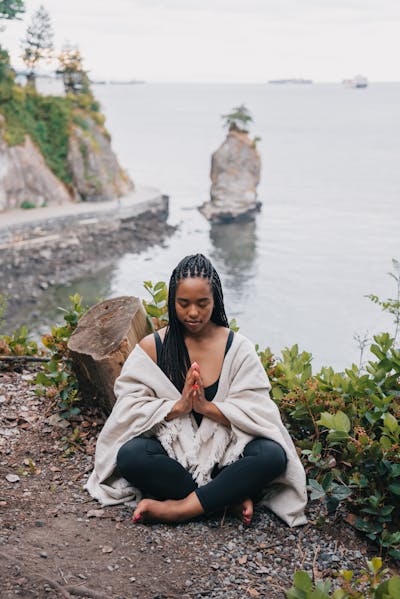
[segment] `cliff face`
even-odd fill
[[[260,203],[257,199],[257,186],[260,180],[261,160],[254,143],[245,131],[233,130],[228,133],[224,142],[212,156],[210,201],[204,203],[200,209],[206,218],[213,222],[228,222],[238,220],[247,220],[253,217],[255,212],[260,209]]]
[[[85,118],[86,129],[74,126],[69,140],[68,167],[71,174],[73,188],[78,199],[86,201],[106,201],[124,195],[133,189],[133,183],[119,165],[115,155],[112,150],[109,138],[101,127],[94,122],[89,116]]]
[[[70,196],[65,186],[52,172],[46,164],[42,155],[27,135],[24,144],[10,147],[4,141],[0,127],[0,210],[17,208],[25,203],[33,206],[56,205],[70,201]],[[4,120],[0,114],[0,125]]]
[[[105,201],[124,195],[133,189],[133,183],[120,167],[116,157],[112,150],[109,136],[105,129],[88,115],[80,116],[83,127],[74,124],[70,127],[68,141],[68,152],[65,161],[66,171],[69,175],[70,183],[62,182],[50,169],[39,148],[28,134],[22,137],[24,141],[15,145],[9,145],[6,141],[4,116],[0,114],[0,211],[23,207],[37,207],[45,205],[57,205],[72,201]]]

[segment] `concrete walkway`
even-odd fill
[[[59,206],[48,206],[44,208],[33,208],[26,210],[22,209],[10,210],[0,213],[0,248],[15,242],[15,235],[23,230],[29,237],[29,231],[43,227],[44,230],[59,229],[76,225],[88,224],[108,220],[117,220],[121,221],[137,217],[146,212],[150,211],[154,213],[168,213],[168,198],[157,189],[153,187],[141,187],[126,196],[107,202],[73,202]]]
[[[8,229],[16,225],[18,226],[38,224],[42,221],[46,221],[70,216],[84,218],[88,218],[97,216],[101,217],[109,213],[114,216],[123,217],[134,217],[147,210],[150,205],[161,200],[162,194],[158,189],[150,187],[142,187],[136,189],[127,196],[107,202],[84,202],[76,203],[72,202],[57,206],[50,206],[41,208],[25,209],[16,209],[0,212],[0,229]]]

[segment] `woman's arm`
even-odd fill
[[[187,383],[184,388],[181,399],[176,402],[165,418],[167,422],[185,415],[192,410],[192,400],[190,393],[193,383],[191,374],[189,369],[186,379]],[[157,354],[154,334],[149,334],[140,341],[139,345],[157,365]]]
[[[196,412],[200,413],[204,416],[218,423],[230,428],[231,423],[230,422],[219,409],[216,405],[211,402],[204,400],[205,403],[201,402],[201,406],[199,402],[194,402],[193,407]]]

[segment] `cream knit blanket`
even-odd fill
[[[180,397],[180,392],[138,344],[128,357],[115,384],[116,403],[98,438],[95,457],[95,467],[85,487],[91,495],[105,506],[140,499],[140,491],[132,487],[116,470],[116,458],[119,448],[130,439],[143,434],[157,437],[170,457],[174,458],[190,472],[199,486],[209,482],[214,465],[225,466],[237,460],[248,442],[257,437],[265,437],[280,443],[286,452],[288,460],[287,469],[266,491],[261,503],[267,506],[290,526],[302,525],[307,521],[303,511],[307,501],[305,473],[289,434],[283,424],[277,406],[269,397],[270,383],[253,345],[243,335],[236,333],[231,346],[224,360],[217,393],[213,402],[231,423],[230,429],[205,417],[198,428],[193,416],[189,415],[168,422],[164,420],[174,404]]]

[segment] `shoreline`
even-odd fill
[[[86,204],[82,203],[55,207],[27,210],[14,210],[0,215],[0,292],[7,300],[3,329],[8,328],[8,322],[15,323],[22,308],[34,308],[50,287],[66,284],[87,274],[101,270],[117,258],[126,253],[137,253],[162,242],[177,229],[168,224],[169,198],[153,188],[143,188],[125,197],[110,202]]]

